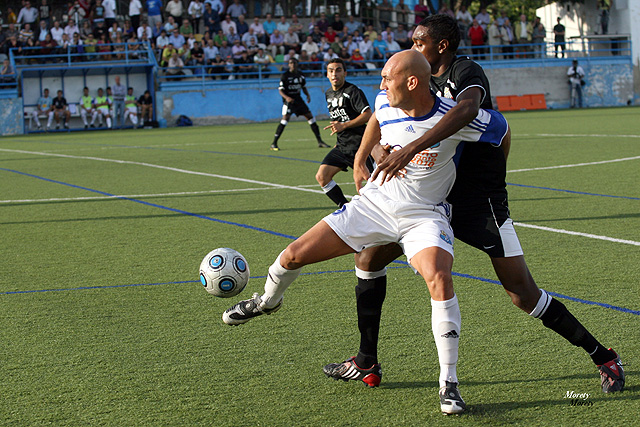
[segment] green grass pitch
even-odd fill
[[[291,122],[280,141],[281,152],[268,151],[276,124],[48,134],[0,138],[0,425],[33,426],[41,425],[374,426],[470,425],[635,425],[640,413],[640,185],[640,108],[622,108],[511,113],[507,115],[514,134],[507,176],[511,210],[530,269],[540,287],[567,297],[561,300],[603,344],[616,348],[627,368],[626,391],[611,395],[601,393],[598,372],[586,354],[514,307],[498,284],[487,256],[457,241],[454,282],[463,315],[458,378],[469,410],[461,416],[442,417],[437,398],[438,359],[431,332],[429,298],[425,283],[400,263],[390,270],[387,300],[384,307],[379,354],[385,374],[378,389],[327,379],[320,370],[325,363],[342,361],[358,350],[352,256],[307,267],[287,293],[283,310],[234,329],[221,323],[221,313],[236,301],[262,289],[267,268],[286,245],[335,208],[315,183],[314,174],[326,150],[318,149],[306,122]],[[235,248],[247,257],[253,277],[240,297],[224,300],[207,295],[198,280],[198,266],[205,253],[222,246]],[[588,405],[573,406],[566,392],[589,393]],[[336,176],[346,194],[354,195],[351,172]]]

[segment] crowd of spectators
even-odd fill
[[[395,52],[412,46],[411,35],[416,23],[432,13],[426,1],[422,0],[412,9],[401,0],[392,5],[389,0],[363,1],[357,18],[351,14],[346,18],[337,13],[328,15],[324,13],[301,20],[298,15],[284,16],[281,10],[250,17],[242,0],[129,0],[128,10],[120,10],[116,16],[116,0],[75,0],[55,13],[45,0],[23,0],[23,7],[16,13],[8,7],[4,15],[8,26],[0,35],[0,54],[15,48],[14,55],[35,55],[28,47],[40,47],[35,51],[42,56],[69,52],[76,61],[136,58],[143,45],[151,47],[168,75],[179,76],[190,73],[206,73],[221,75],[237,72],[241,76],[252,76],[259,72],[280,72],[273,64],[287,61],[292,55],[299,60],[301,69],[321,73],[323,64],[336,57],[343,58],[350,68],[365,69],[368,62],[382,62]],[[456,13],[445,4],[436,12],[448,14],[458,21],[461,37],[461,47],[481,60],[488,53],[506,58],[542,56],[546,31],[538,19],[530,23],[524,14],[512,25],[506,10],[492,18],[484,7],[474,17],[463,4]]]

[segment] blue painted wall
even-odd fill
[[[11,99],[0,99],[0,135],[18,135],[24,133],[23,108],[23,103],[22,98],[15,98]]]

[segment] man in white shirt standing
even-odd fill
[[[572,63],[567,72],[568,77],[571,91],[571,101],[570,108],[582,108],[583,106],[582,85],[583,87],[584,81],[585,73],[582,67],[578,64],[578,60],[574,59]]]

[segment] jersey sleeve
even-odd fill
[[[508,123],[502,114],[494,110],[487,110],[481,109],[478,115],[473,121],[458,132],[457,135],[464,141],[474,141],[488,143],[497,147],[501,145],[502,141],[508,130]]]
[[[455,75],[451,79],[457,83],[458,90],[458,94],[456,97],[456,101],[460,94],[466,90],[473,87],[478,87],[482,90],[483,94],[481,101],[481,104],[487,94],[487,88],[484,87],[484,83],[481,77],[484,73],[482,67],[473,61],[462,61],[453,71]]]
[[[355,90],[351,94],[351,103],[354,110],[358,111],[359,114],[361,114],[371,107],[370,106],[368,101],[362,90],[354,86]]]

